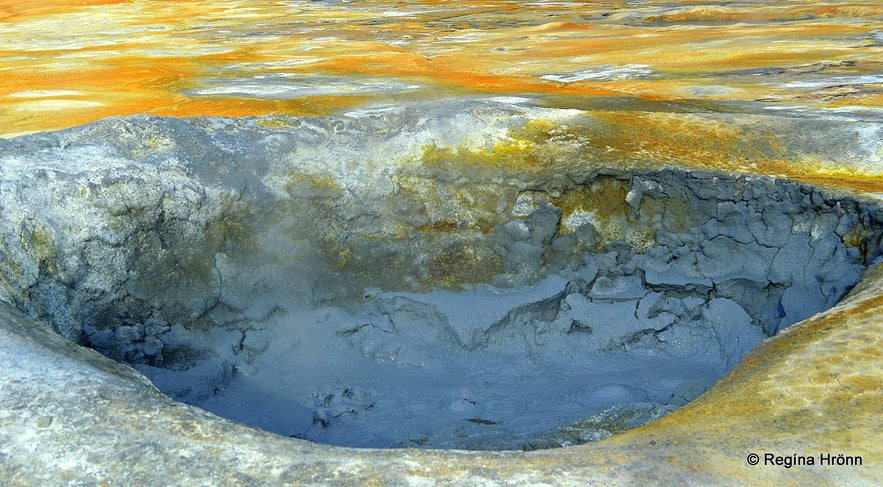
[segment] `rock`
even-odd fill
[[[643,192],[639,190],[631,189],[626,195],[626,201],[631,208],[635,210],[639,209],[641,201],[643,197]]]
[[[505,229],[512,238],[516,240],[525,240],[530,238],[530,229],[526,222],[522,220],[514,220],[507,223],[504,227]]]
[[[531,231],[530,237],[532,242],[536,245],[548,244],[557,233],[558,227],[561,217],[561,210],[546,202],[541,202],[538,206],[536,210],[531,213],[528,219],[528,224]]]

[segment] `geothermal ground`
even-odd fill
[[[883,194],[883,11],[875,0],[821,4],[811,1],[680,2],[260,1],[0,0],[0,485],[878,485],[883,477],[883,362],[881,358]]]
[[[22,309],[68,338],[136,367],[171,397],[282,435],[347,446],[494,449],[532,449],[597,440],[657,418],[696,398],[765,338],[836,304],[880,255],[879,203],[786,180],[681,169],[618,168],[590,159],[560,161],[561,152],[546,153],[553,140],[520,153],[553,158],[560,169],[499,167],[487,158],[428,145],[445,125],[476,138],[511,137],[539,115],[577,135],[593,121],[577,111],[532,108],[514,100],[412,105],[339,119],[118,119],[68,131],[20,138],[7,144],[2,165],[3,235],[5,292]],[[363,154],[382,153],[406,142],[412,149],[381,165],[378,158],[346,160],[340,149],[360,144]],[[17,197],[36,185],[42,190],[26,200]],[[444,116],[471,117],[472,128]]]

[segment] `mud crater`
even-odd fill
[[[257,155],[254,164],[212,173],[210,153],[204,161],[159,165],[100,167],[75,171],[61,165],[30,168],[8,162],[2,184],[2,289],[7,300],[66,337],[135,367],[173,398],[274,433],[346,446],[490,449],[536,449],[594,441],[656,419],[698,397],[766,337],[837,304],[880,256],[883,213],[878,202],[781,179],[678,170],[629,171],[595,168],[557,179],[479,178],[465,169],[423,168],[383,190],[349,188],[313,175],[288,174],[275,187],[265,182],[275,166]]]

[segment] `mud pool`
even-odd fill
[[[637,251],[624,241],[614,241],[574,262],[559,263],[559,269],[530,286],[478,285],[466,291],[384,292],[369,289],[360,304],[281,312],[255,329],[202,334],[167,326],[135,328],[151,344],[211,343],[212,356],[180,371],[136,364],[155,384],[175,398],[258,428],[325,443],[362,447],[415,447],[470,449],[533,449],[594,441],[653,420],[699,396],[768,335],[836,304],[859,279],[864,268],[860,249],[842,242],[848,228],[857,223],[855,213],[844,213],[844,202],[823,202],[797,185],[758,180],[751,189],[761,194],[761,200],[721,198],[718,192],[729,184],[714,179],[717,190],[696,207],[712,215],[706,222],[681,234],[659,229],[651,247]],[[491,237],[514,275],[540,265],[544,252],[564,245],[556,234],[560,217],[551,204],[539,201],[536,209],[497,228]],[[643,191],[665,198],[681,198],[710,189],[680,173],[632,177],[629,198],[637,209]],[[98,350],[115,350],[117,335],[92,333],[88,338]],[[597,239],[589,222],[574,231],[583,240]],[[145,352],[136,345],[126,353]]]
[[[10,258],[0,266],[3,297],[57,333],[138,369],[170,397],[281,435],[346,446],[478,449],[534,449],[590,442],[654,420],[698,397],[766,337],[835,305],[859,280],[866,267],[880,259],[882,214],[879,201],[783,179],[676,168],[658,169],[604,163],[552,136],[517,145],[538,167],[498,166],[482,152],[444,149],[458,140],[513,142],[513,129],[541,115],[550,134],[557,123],[588,130],[594,126],[573,111],[530,108],[498,99],[364,112],[350,119],[175,119],[140,117],[113,119],[63,132],[32,135],[5,142],[0,169],[2,251]]]

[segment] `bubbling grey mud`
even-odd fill
[[[538,114],[516,107],[474,102],[451,113],[382,111],[341,119],[173,119],[146,117],[112,119],[68,131],[24,137],[4,143],[0,164],[1,296],[63,336],[135,367],[173,398],[278,434],[349,446],[491,449],[532,449],[594,441],[660,417],[697,397],[767,336],[838,303],[880,253],[883,216],[879,203],[786,180],[674,169],[648,170],[575,159],[545,172],[472,163],[437,147],[476,136],[490,138]],[[432,142],[432,158],[422,144]]]

